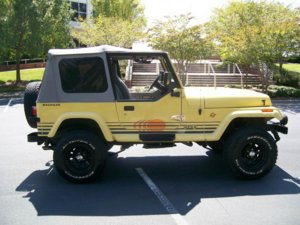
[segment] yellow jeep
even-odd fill
[[[239,177],[251,179],[261,177],[271,170],[277,160],[277,148],[276,143],[279,139],[278,132],[287,134],[287,118],[280,110],[273,106],[268,95],[248,90],[206,87],[184,87],[175,72],[167,53],[159,51],[137,51],[109,46],[100,46],[80,49],[49,50],[47,64],[42,82],[31,83],[27,86],[24,97],[25,115],[30,126],[37,128],[37,132],[28,135],[28,141],[43,144],[43,148],[54,150],[54,164],[59,174],[68,180],[77,183],[90,182],[96,179],[101,173],[109,151],[113,145],[120,145],[123,150],[134,144],[142,144],[147,148],[160,148],[174,146],[178,143],[183,143],[189,145],[196,143],[215,151],[223,151],[225,159],[232,171]],[[133,65],[153,66],[154,62],[157,66],[157,73],[150,75],[147,71],[139,73],[145,81],[145,85],[137,87],[130,85],[125,85],[123,77],[128,75]]]

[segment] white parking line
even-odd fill
[[[14,99],[12,99],[14,98],[10,99],[8,103],[4,109],[3,111],[4,113],[7,112],[10,106],[10,105]]]
[[[156,196],[167,211],[172,217],[178,225],[188,225],[188,224],[185,219],[181,216],[174,206],[167,198],[163,193],[155,184],[151,179],[144,171],[142,168],[136,168],[136,170],[148,186]]]

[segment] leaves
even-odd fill
[[[241,64],[245,66],[249,66],[253,63],[257,64],[261,62],[272,63],[282,60],[284,54],[295,51],[298,47],[300,32],[299,22],[300,18],[299,9],[291,9],[280,3],[261,1],[234,1],[224,8],[216,9],[212,18],[207,27],[209,31],[209,35],[218,43],[218,49],[223,60]]]
[[[144,8],[142,4],[141,5],[140,0],[93,0],[92,2],[94,9],[94,13],[95,17],[101,16],[119,18],[127,21],[134,22],[136,21],[144,26],[146,25],[146,20],[144,14]]]
[[[0,31],[2,35],[0,57],[7,59],[14,59],[17,63],[17,67],[22,56],[46,57],[45,56],[49,48],[70,46],[72,40],[70,35],[69,26],[70,17],[69,4],[68,0],[8,0],[1,2],[4,8],[6,8],[5,15],[0,17],[1,23]],[[20,81],[19,72],[17,68],[17,81]]]
[[[151,46],[156,49],[166,51],[169,53],[171,58],[177,62],[176,67],[178,73],[183,76],[186,71],[187,67],[191,62],[205,58],[211,55],[212,51],[212,45],[210,41],[205,37],[204,31],[204,27],[200,25],[191,26],[191,24],[193,17],[189,14],[182,15],[173,17],[167,17],[165,21],[156,21],[156,24],[149,30],[148,35],[148,41]]]
[[[132,46],[132,43],[143,38],[144,34],[143,31],[143,27],[141,23],[137,21],[132,22],[116,17],[110,17],[98,16],[98,17],[87,20],[80,23],[80,29],[72,29],[72,36],[79,40],[82,43],[89,46],[92,46],[105,44],[128,48]]]

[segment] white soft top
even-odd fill
[[[153,50],[149,51],[149,50],[144,51],[140,51],[129,49],[118,47],[107,45],[100,45],[102,46],[90,47],[83,48],[67,49],[50,49],[48,52],[48,57],[60,55],[70,55],[87,54],[104,53],[102,52],[113,53],[147,53],[162,52]]]

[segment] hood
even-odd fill
[[[191,100],[198,98],[204,98],[204,104],[205,108],[230,108],[251,107],[258,107],[271,106],[271,101],[268,95],[257,92],[250,90],[241,89],[223,88],[193,87],[189,87],[185,89],[186,98]]]

